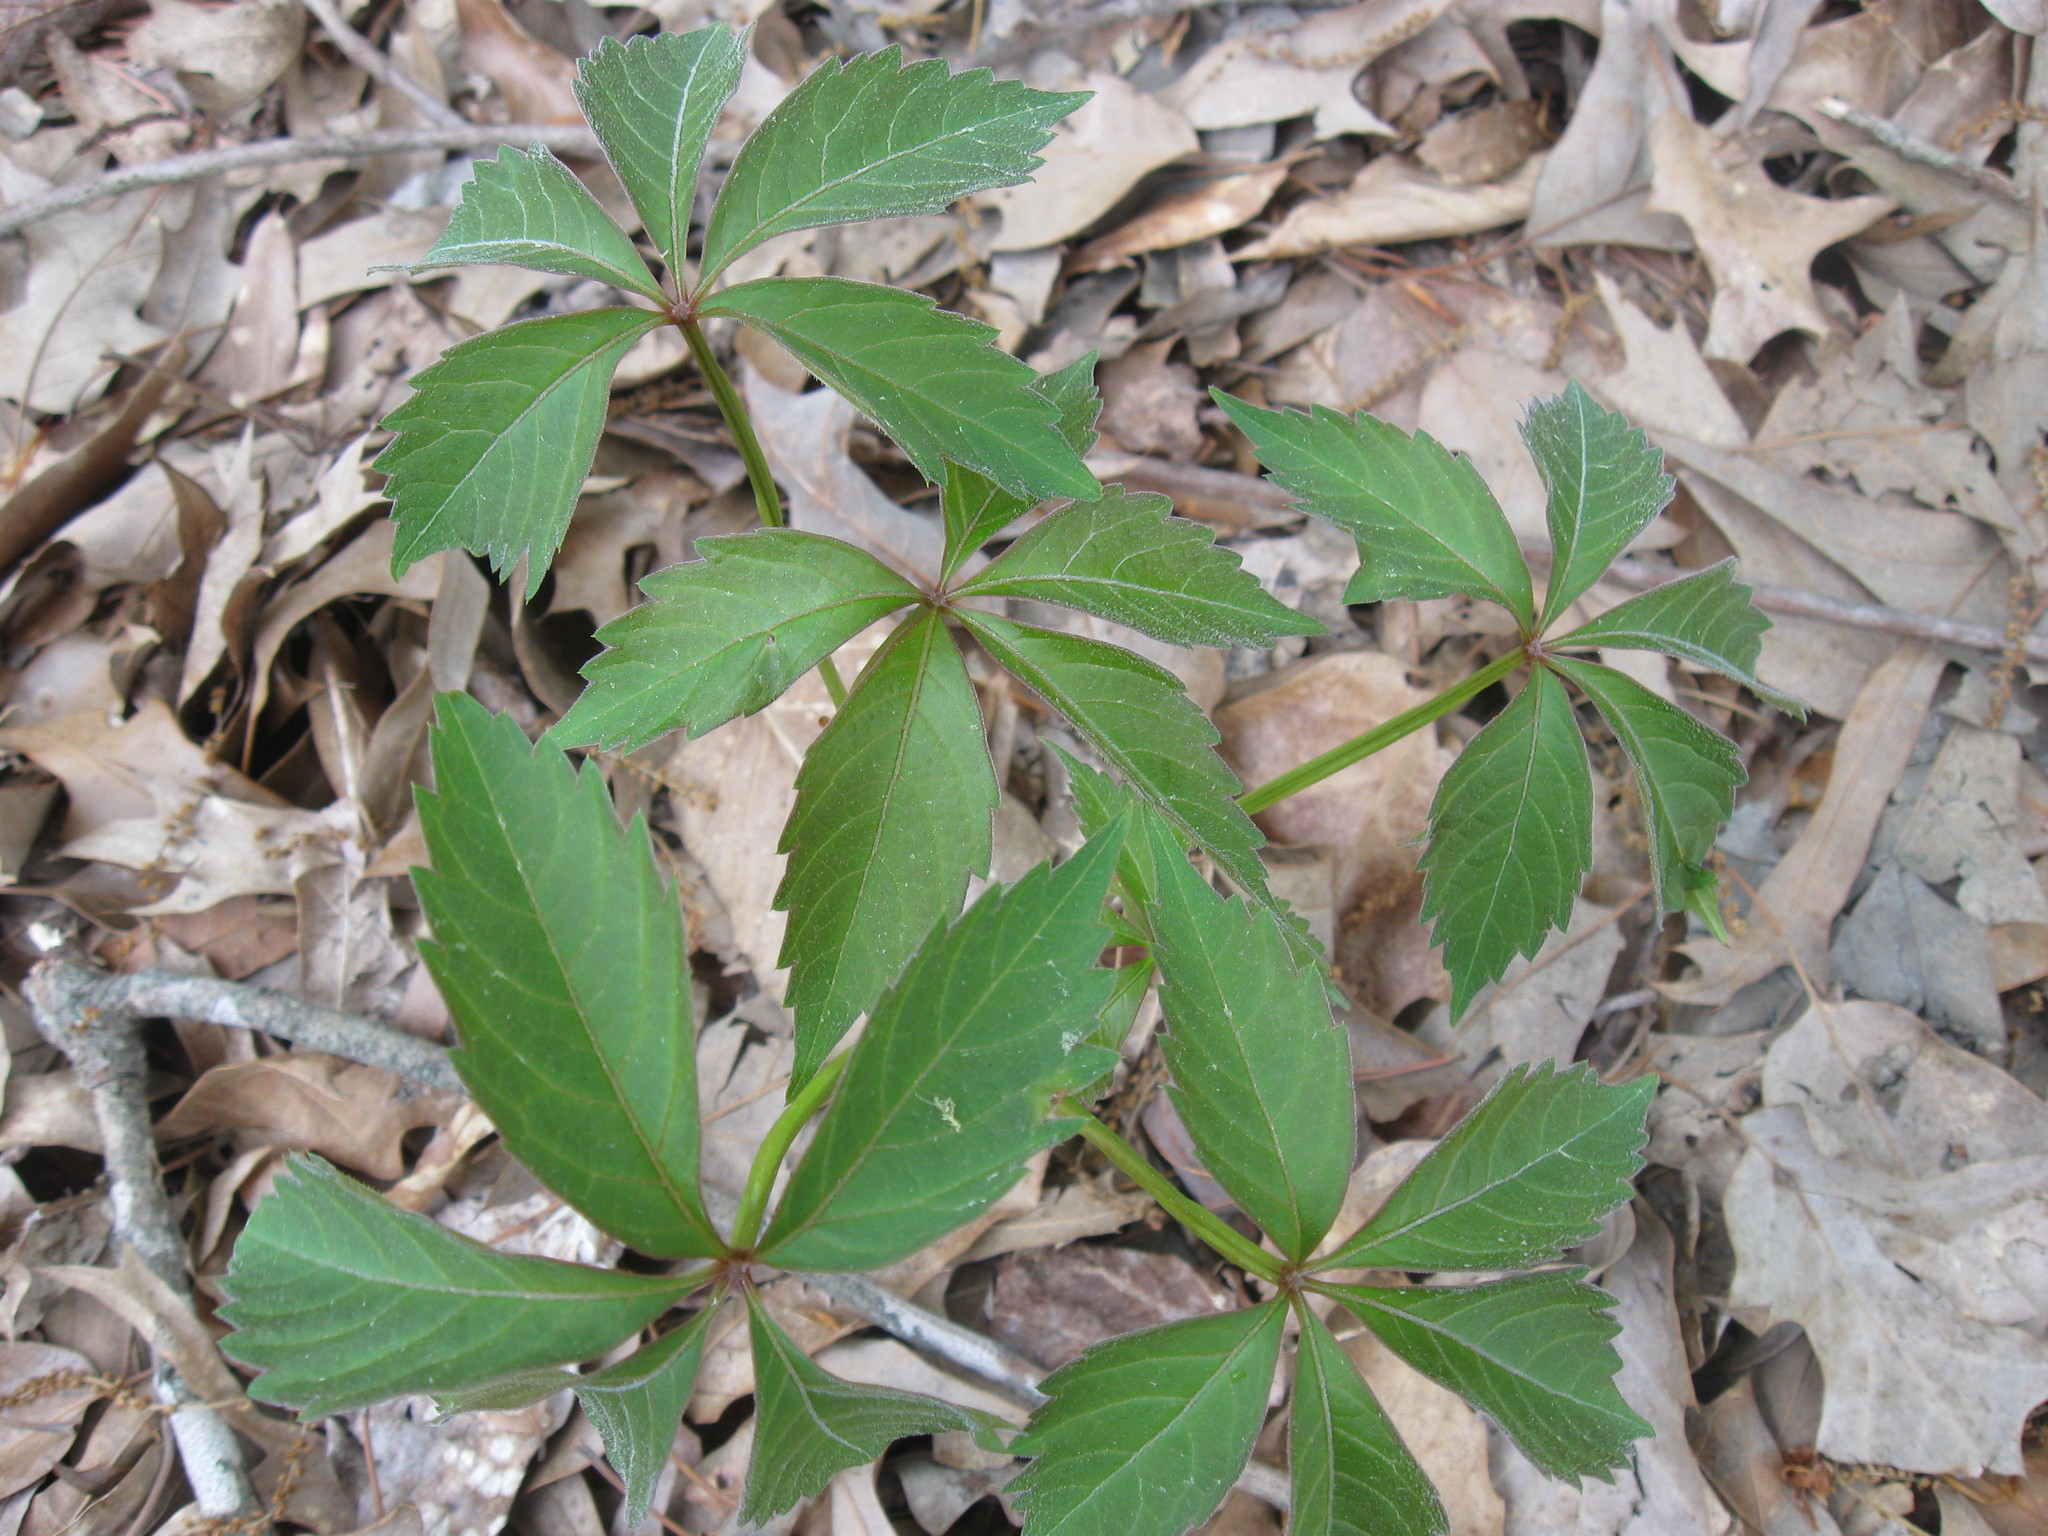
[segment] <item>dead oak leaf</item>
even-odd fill
[[[1705,355],[1746,364],[1767,341],[1792,328],[1823,337],[1830,329],[1811,284],[1811,263],[1822,250],[1861,232],[1897,206],[1891,199],[1869,195],[1824,201],[1778,187],[1744,145],[1667,109],[1650,128],[1655,168],[1649,210],[1675,214],[1689,225],[1716,286]]]

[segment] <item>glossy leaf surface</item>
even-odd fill
[[[999,797],[975,692],[957,648],[938,615],[927,610],[904,623],[870,662],[832,722],[807,753],[796,780],[796,800],[780,848],[791,856],[775,902],[790,914],[781,958],[793,969],[786,1004],[796,1016],[795,1083],[807,1081],[862,1010],[868,1009],[933,929],[957,914],[970,876],[987,873],[991,849],[992,817]]]
[[[385,474],[397,529],[392,568],[400,574],[428,553],[459,548],[485,556],[503,579],[523,555],[528,557],[527,597],[533,596],[562,542],[606,418],[612,374],[623,355],[662,319],[647,310],[608,308],[523,321],[459,342],[410,381],[416,392],[381,423],[396,434],[374,465]]]
[[[314,1157],[296,1154],[242,1232],[221,1286],[230,1303],[219,1314],[237,1330],[222,1346],[234,1359],[263,1369],[251,1391],[260,1400],[299,1408],[308,1419],[369,1405],[399,1394],[452,1392],[530,1368],[570,1363],[600,1355],[665,1310],[685,1287],[673,1277],[640,1275],[498,1253],[393,1204]]]
[[[763,709],[819,661],[874,622],[917,598],[917,589],[864,551],[837,540],[784,527],[696,541],[701,558],[654,573],[640,583],[650,600],[598,631],[607,649],[583,668],[590,685],[552,734],[561,743],[633,750],[674,729],[698,737],[728,720]]]
[[[1040,865],[1012,887],[991,889],[948,929],[932,936],[875,1008],[761,1244],[763,1256],[783,1269],[868,1270],[893,1262],[969,1221],[1016,1183],[1032,1154],[1072,1135],[1073,1117],[1048,1114],[1054,1093],[1084,1086],[1115,1066],[1115,1056],[1087,1042],[1115,979],[1096,963],[1108,937],[1100,914],[1124,835],[1121,826],[1099,835],[1063,866]]]
[[[493,716],[466,694],[443,694],[432,739],[436,788],[417,795],[422,830],[435,867],[413,875],[435,937],[420,947],[462,1037],[452,1062],[509,1147],[544,1183],[609,1233],[652,1256],[714,1255],[723,1248],[701,1204],[691,986],[681,909],[659,871],[643,822],[622,831],[602,777],[594,768],[578,775],[552,746],[531,747],[510,715]]]

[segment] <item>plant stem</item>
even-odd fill
[[[1519,647],[1439,695],[1240,795],[1239,802],[1246,814],[1254,814],[1304,790],[1447,715],[1490,686],[1508,676],[1525,659]]]
[[[1063,1104],[1080,1115],[1078,1133],[1163,1207],[1227,1260],[1270,1281],[1277,1281],[1280,1274],[1279,1260],[1228,1225],[1223,1220],[1188,1197],[1116,1133],[1073,1100],[1068,1098]]]
[[[755,430],[749,410],[729,374],[724,370],[697,320],[678,322],[691,352],[734,439],[735,445],[745,466],[763,527],[786,526],[779,495],[768,458]],[[819,671],[834,708],[844,705],[846,690],[832,657],[828,655],[819,662]]]
[[[850,1050],[828,1060],[786,1106],[767,1132],[753,1159],[734,1219],[732,1245],[737,1250],[751,1250],[759,1236],[775,1176],[796,1135],[828,1098],[844,1069]]]

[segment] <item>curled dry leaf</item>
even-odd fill
[[[1351,245],[1387,245],[1472,234],[1525,219],[1545,157],[1533,154],[1506,180],[1481,186],[1453,187],[1406,157],[1389,153],[1371,160],[1343,193],[1297,205],[1272,232],[1231,253],[1237,261],[1310,255]]]
[[[203,6],[183,0],[152,0],[149,19],[129,38],[130,55],[137,65],[170,69],[201,108],[217,117],[227,117],[250,105],[281,77],[300,52],[306,33],[305,10],[294,0],[240,0],[225,6]]]
[[[407,1171],[401,1141],[410,1130],[442,1124],[455,1109],[454,1095],[416,1087],[387,1071],[313,1053],[296,1053],[215,1067],[203,1075],[156,1127],[160,1138],[179,1139],[225,1131],[247,1132],[244,1140],[319,1153],[337,1163],[383,1179],[397,1179]]]
[[[9,1497],[39,1481],[70,1451],[83,1413],[103,1393],[101,1388],[82,1379],[97,1375],[92,1360],[76,1351],[40,1342],[12,1341],[0,1345],[0,1393],[19,1400],[0,1425],[0,1498]]]

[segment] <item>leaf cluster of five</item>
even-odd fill
[[[996,1430],[984,1416],[919,1396],[840,1381],[805,1358],[758,1302],[742,1258],[795,1269],[872,1270],[907,1255],[989,1207],[1036,1151],[1073,1133],[1116,1055],[1089,1038],[1115,982],[1099,965],[1112,883],[1160,967],[1176,1103],[1202,1159],[1278,1249],[1248,1259],[1279,1291],[1264,1305],[1111,1341],[1049,1378],[1046,1405],[1010,1449],[1036,1459],[1015,1487],[1035,1533],[1168,1536],[1203,1518],[1236,1478],[1262,1420],[1286,1314],[1296,1315],[1304,1337],[1291,1455],[1300,1531],[1427,1534],[1444,1524],[1435,1496],[1310,1300],[1340,1302],[1407,1361],[1491,1411],[1539,1465],[1558,1475],[1602,1474],[1647,1430],[1614,1392],[1609,1299],[1565,1270],[1461,1287],[1355,1286],[1318,1278],[1343,1269],[1502,1271],[1545,1262],[1591,1234],[1637,1170],[1650,1081],[1611,1089],[1583,1071],[1513,1073],[1358,1234],[1316,1257],[1339,1211],[1356,1151],[1348,1051],[1315,967],[1298,964],[1274,915],[1218,893],[1194,870],[1174,829],[1108,778],[1076,765],[1091,836],[1076,856],[991,892],[924,943],[829,1074],[834,1090],[756,1245],[737,1257],[708,1217],[698,1178],[700,1136],[682,920],[642,821],[621,829],[602,781],[464,695],[445,696],[433,737],[437,789],[420,800],[433,869],[417,876],[436,938],[425,953],[462,1032],[456,1067],[515,1155],[570,1204],[647,1255],[715,1262],[669,1275],[631,1274],[503,1255],[393,1206],[314,1159],[300,1159],[247,1226],[224,1284],[233,1354],[264,1371],[251,1390],[317,1414],[427,1391],[448,1411],[516,1405],[573,1388],[643,1510],[688,1398],[717,1306],[599,1372],[569,1376],[558,1367],[605,1353],[708,1281],[748,1304],[760,1423],[743,1514],[764,1520],[907,1434]]]

